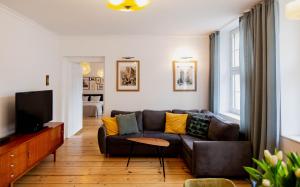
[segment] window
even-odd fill
[[[240,68],[239,51],[240,53],[239,44],[239,31],[240,30],[236,29],[231,32],[231,60],[230,75],[231,73],[230,90],[230,112],[234,113],[239,115],[240,113]]]

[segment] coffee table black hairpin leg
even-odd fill
[[[164,159],[164,155],[163,148],[161,147],[159,148],[160,152],[160,155],[162,163],[163,169],[164,183],[165,181],[165,170]]]
[[[127,168],[129,165],[130,161],[134,147],[134,142],[131,142],[130,147],[130,151],[127,164]]]
[[[162,164],[161,157],[160,148],[158,147],[156,149],[158,158],[159,158],[160,165],[162,168]]]

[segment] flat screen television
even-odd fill
[[[47,90],[45,91],[26,92],[20,93],[16,93],[16,103],[15,101],[16,107],[16,133],[19,134],[27,133],[31,133],[39,131],[43,129],[45,123],[52,121],[53,115],[53,90]]]

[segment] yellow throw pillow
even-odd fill
[[[186,126],[187,122],[188,114],[180,114],[166,113],[166,120],[165,129],[165,133],[178,134],[186,134]]]
[[[111,117],[104,117],[103,116],[102,121],[106,129],[106,132],[108,136],[118,135],[119,134],[117,121],[115,116],[114,118]]]

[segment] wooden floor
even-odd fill
[[[84,187],[137,187],[182,187],[184,180],[191,178],[190,172],[183,161],[179,158],[166,158],[166,182],[163,181],[162,170],[159,166],[159,162],[157,158],[133,158],[128,169],[126,165],[127,158],[105,158],[99,151],[97,140],[97,131],[101,120],[93,119],[85,119],[83,130],[72,138],[66,139],[64,145],[57,151],[57,162],[53,163],[53,155],[47,158],[25,176],[18,180],[14,185],[18,187],[50,187],[54,186],[61,187]],[[248,187],[249,185],[243,181],[235,181],[238,187]]]

